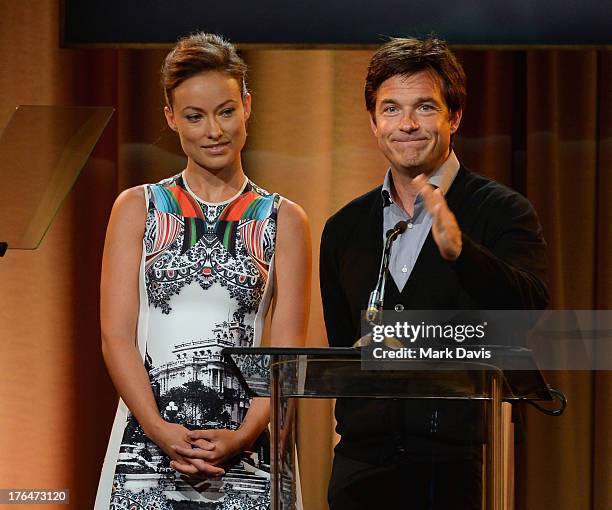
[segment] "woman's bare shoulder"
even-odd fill
[[[110,224],[117,226],[121,225],[125,227],[132,226],[140,230],[144,230],[144,221],[146,217],[146,201],[145,196],[146,190],[144,185],[139,185],[125,190],[120,193],[116,199],[112,210]]]
[[[280,228],[280,224],[289,228],[294,227],[302,228],[308,226],[309,220],[303,208],[298,204],[288,199],[283,197],[279,207],[278,219]]]

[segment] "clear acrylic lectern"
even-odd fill
[[[483,508],[490,510],[504,510],[504,468],[502,456],[504,445],[502,425],[502,403],[532,400],[553,400],[548,387],[529,350],[520,348],[500,348],[510,352],[517,370],[503,371],[496,366],[477,362],[445,362],[402,361],[391,370],[364,370],[360,350],[351,348],[227,348],[224,352],[238,379],[251,396],[271,396],[271,472],[272,480],[271,497],[273,510],[293,510],[296,501],[295,458],[295,398],[328,398],[435,399],[480,400],[485,405],[484,422],[485,438]]]

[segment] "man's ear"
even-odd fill
[[[370,126],[372,131],[375,136],[377,136],[377,130],[378,130],[375,118],[373,113],[371,112],[369,112],[370,120]]]
[[[173,110],[170,107],[166,106],[164,108],[164,114],[168,125],[173,131],[177,131],[177,127],[175,122]]]
[[[450,126],[450,130],[451,134],[455,134],[459,127],[462,116],[462,110],[457,110],[457,111],[449,113]]]

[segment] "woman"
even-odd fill
[[[299,346],[304,343],[310,296],[310,235],[306,215],[298,205],[260,188],[246,178],[241,165],[241,151],[246,141],[246,124],[252,109],[245,83],[246,66],[230,43],[215,35],[200,33],[182,39],[166,58],[161,70],[166,103],[164,111],[169,128],[177,132],[188,163],[182,172],[159,183],[125,190],[117,199],[110,217],[103,259],[101,289],[102,348],[108,370],[121,397],[96,498],[96,509],[120,508],[199,509],[267,508],[269,503],[269,461],[266,447],[258,442],[269,422],[269,399],[255,399],[250,403],[220,356],[223,346],[259,346],[264,316],[271,301],[271,337],[273,345]]]

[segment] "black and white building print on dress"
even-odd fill
[[[205,481],[192,480],[178,475],[169,465],[170,460],[158,446],[147,438],[136,419],[129,414],[116,465],[113,498],[115,506],[126,500],[132,505],[124,508],[158,508],[150,505],[175,498],[175,506],[159,506],[159,508],[203,508],[267,509],[269,504],[270,462],[267,435],[262,436],[249,454],[244,454],[233,460],[225,476]],[[206,340],[195,340],[175,345],[173,351],[175,359],[156,367],[150,356],[146,356],[146,364],[158,406],[167,421],[184,424],[189,429],[223,428],[237,429],[248,409],[249,399],[222,357],[221,348],[247,345],[253,329],[234,322],[222,322],[214,330],[214,337]],[[197,492],[204,500],[195,505],[193,492]],[[224,504],[231,501],[233,506],[220,506],[215,500],[223,498]],[[189,492],[189,507],[179,504]]]

